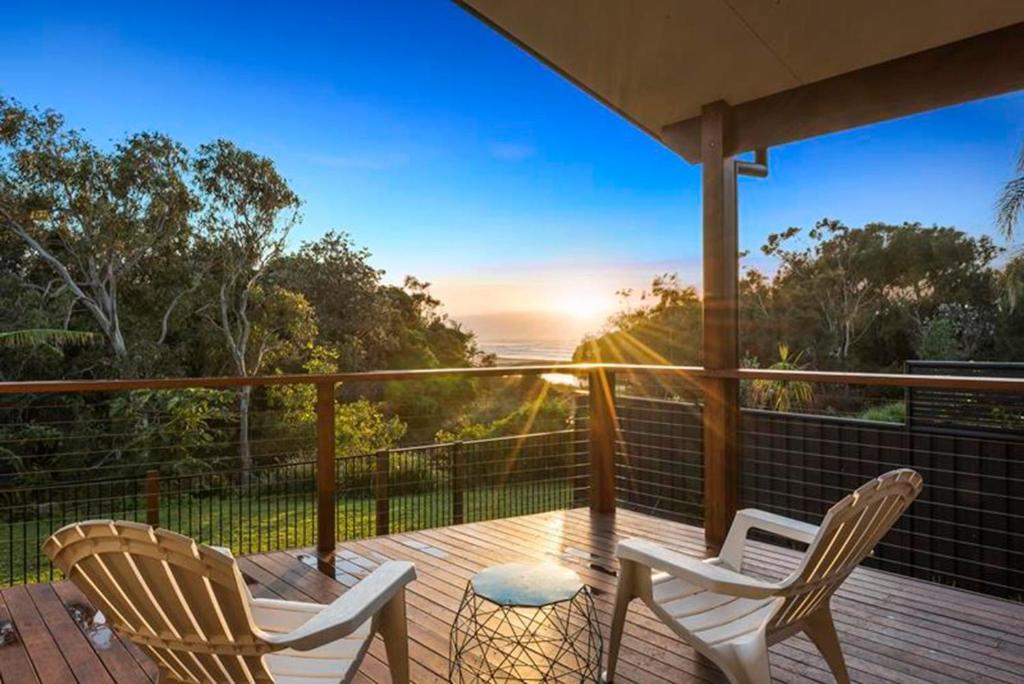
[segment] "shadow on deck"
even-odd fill
[[[703,556],[703,530],[627,511],[605,516],[576,509],[342,543],[332,559],[319,559],[308,549],[248,556],[238,560],[254,595],[329,603],[386,559],[406,559],[415,562],[420,577],[410,588],[408,609],[413,682],[446,681],[449,629],[467,580],[482,567],[515,560],[555,560],[575,569],[593,590],[606,636],[618,567],[612,555],[617,538],[645,536],[692,555]],[[832,607],[853,680],[865,682],[1023,682],[1024,674],[1024,605],[869,569],[857,569],[836,596]],[[143,654],[107,629],[72,585],[65,582],[13,587],[0,592],[0,676],[3,682],[147,682],[155,679],[156,669]],[[716,668],[683,645],[637,601],[631,611],[623,645],[619,682],[725,681]],[[775,681],[832,682],[823,660],[808,640],[800,636],[771,648],[771,659]],[[747,570],[776,578],[795,565],[796,552],[752,541]],[[376,640],[355,681],[389,682],[382,644]]]

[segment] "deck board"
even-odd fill
[[[631,536],[649,537],[689,555],[703,556],[703,530],[627,511],[611,515],[593,515],[585,508],[344,542],[329,563],[335,569],[336,580],[322,573],[324,562],[311,550],[278,551],[238,559],[254,595],[329,603],[389,558],[414,561],[420,579],[409,587],[408,606],[413,682],[446,682],[449,628],[467,580],[477,571],[489,565],[523,559],[558,561],[576,570],[592,589],[606,638],[617,573],[614,551],[616,540]],[[1024,682],[1024,605],[861,567],[853,573],[833,600],[836,622],[853,680],[859,682]],[[112,634],[84,633],[62,608],[85,601],[69,583],[10,588],[0,593],[0,620],[13,620],[18,638],[0,648],[0,682],[86,682],[109,681],[144,684],[155,679],[156,669],[140,651]],[[724,682],[721,672],[680,641],[645,608],[635,602],[625,631],[619,681],[625,683]],[[831,676],[809,640],[799,636],[771,648],[773,679],[780,682],[831,682]],[[799,555],[794,551],[754,541],[744,570],[776,578],[792,568]],[[374,642],[356,680],[362,684],[390,682],[380,639]]]

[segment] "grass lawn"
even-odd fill
[[[304,492],[269,492],[244,497],[233,494],[199,496],[177,495],[160,497],[160,525],[205,543],[229,547],[236,555],[314,546],[315,542],[316,518],[315,491]],[[146,511],[143,497],[113,498],[90,503],[88,507],[66,505],[48,510],[50,514],[17,521],[0,523],[0,586],[60,579],[39,549],[48,535],[65,524],[83,519],[110,518],[145,522]],[[562,479],[498,487],[466,489],[463,501],[465,522],[507,517],[582,505],[574,499],[571,484]],[[430,492],[394,497],[389,501],[389,533],[452,525],[452,495],[450,489],[440,488]],[[376,501],[371,498],[338,498],[337,505],[337,536],[339,540],[365,538],[376,534]]]

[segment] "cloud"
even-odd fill
[[[522,143],[501,142],[491,144],[491,155],[496,159],[502,161],[521,161],[531,157],[536,153],[535,148],[530,145]]]
[[[345,169],[371,171],[386,171],[405,166],[411,160],[407,153],[395,151],[383,151],[381,152],[358,152],[350,154],[340,154],[336,155],[326,154],[307,155],[308,161],[313,164],[338,169]]]

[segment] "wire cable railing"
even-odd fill
[[[925,477],[925,491],[867,563],[894,572],[1018,599],[1024,596],[1024,495],[1024,431],[1005,428],[1024,416],[1014,401],[1024,394],[1024,380],[1009,378],[742,370],[710,372],[696,367],[579,365],[271,377],[0,384],[0,585],[55,578],[38,547],[60,525],[87,518],[115,518],[157,524],[240,553],[312,547],[328,553],[337,541],[590,505],[598,513],[621,507],[706,527],[707,461],[702,386],[705,379],[739,381],[741,398],[753,382],[813,384],[815,404],[790,411],[743,407],[736,433],[738,502],[816,523],[831,504],[865,481],[892,467],[914,467]],[[413,402],[369,416],[349,409],[385,404],[393,385],[451,376],[462,382],[505,382],[494,395],[521,391],[549,371],[587,377],[589,392],[580,385],[562,394],[568,408],[553,419],[539,417],[490,438],[471,437],[443,422],[453,406]],[[970,395],[969,429],[910,421],[911,410],[898,405],[915,396],[928,408],[936,395],[947,401]],[[245,439],[235,397],[246,379],[255,389]],[[281,387],[303,387],[298,404],[270,400]],[[998,410],[998,423],[978,419],[980,410]],[[376,432],[368,436],[360,427],[372,424]]]

